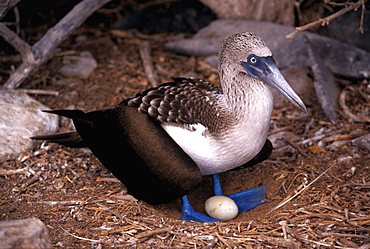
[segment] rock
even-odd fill
[[[370,134],[368,134],[357,138],[353,140],[353,144],[360,148],[361,149],[370,151]]]
[[[273,1],[269,0],[227,0],[229,1],[221,0],[200,0],[203,4],[210,8],[217,16],[219,18],[225,18],[244,19],[249,20],[268,21],[288,25],[294,25],[295,21],[295,2],[288,0]]]
[[[165,48],[184,54],[198,56],[207,56],[219,51],[222,41],[228,36],[235,33],[245,31],[254,32],[264,40],[272,51],[275,59],[279,68],[300,67],[310,67],[310,63],[305,42],[304,41],[305,34],[315,46],[318,53],[328,68],[336,74],[348,77],[357,78],[366,78],[370,77],[370,53],[345,43],[334,40],[327,37],[308,32],[303,32],[292,39],[286,39],[286,35],[294,31],[295,27],[286,26],[268,22],[245,20],[221,19],[214,21],[209,25],[198,32],[193,38],[165,43]]]
[[[211,37],[201,38],[194,37],[194,38],[179,40],[181,41],[176,41],[168,42],[165,44],[165,48],[176,52],[182,54],[191,55],[201,57],[210,55],[214,53],[217,53],[220,49],[222,41],[227,37],[222,38],[218,36],[214,38]],[[211,65],[217,68],[217,56],[215,56],[216,58],[216,64]]]
[[[289,84],[293,89],[300,97],[305,104],[306,105],[311,105],[314,103],[313,100],[315,95],[314,91],[312,87],[312,79],[308,75],[308,70],[298,67],[292,67],[281,70],[281,72]],[[271,88],[274,98],[274,108],[278,109],[283,107],[291,105],[291,102],[276,89],[272,87]]]
[[[338,100],[340,89],[338,85],[336,84],[334,76],[327,66],[323,62],[316,49],[309,39],[304,42],[306,42],[307,48],[311,63],[311,68],[313,73],[314,81],[314,86],[316,93],[317,98],[321,106],[321,107],[329,121],[334,124],[336,123],[336,111],[338,108]]]
[[[0,248],[14,249],[31,248],[37,249],[40,248],[53,248],[47,229],[43,222],[36,218],[32,218],[30,219],[18,220],[4,221],[0,222]]]
[[[75,38],[75,42],[77,43],[81,43],[85,42],[89,39],[88,36],[84,35],[79,35]]]
[[[81,52],[80,56],[64,56],[63,59],[63,64],[66,64],[60,69],[60,73],[68,77],[77,77],[83,79],[88,79],[88,78],[90,74],[98,65],[98,64],[92,55],[89,51],[84,51],[82,52]]]
[[[209,55],[211,56],[207,56],[204,60],[205,63],[210,66],[216,68],[218,68],[218,56],[216,55]]]
[[[370,36],[370,10],[361,8],[361,11],[350,11],[344,14],[333,20],[331,20],[329,25],[322,26],[321,25],[317,31],[319,34],[327,36],[336,40],[344,42],[352,45],[362,49],[370,53],[370,42],[369,44]],[[363,28],[363,33],[361,33],[360,28],[360,23],[362,12],[363,11],[364,16],[362,28]]]
[[[21,92],[1,90],[0,95],[0,162],[17,158],[22,152],[33,149],[36,143],[29,138],[33,136],[53,133],[57,131],[58,127],[58,117],[55,115],[48,114],[41,111],[49,108],[43,105],[26,94]]]

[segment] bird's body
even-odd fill
[[[183,126],[179,126],[171,123],[163,123],[162,126],[171,137],[197,164],[203,175],[208,175],[223,172],[239,166],[247,162],[255,156],[262,148],[266,140],[269,123],[269,118],[271,114],[272,105],[270,89],[265,88],[267,97],[257,98],[251,100],[260,107],[253,110],[256,115],[245,115],[237,120],[233,114],[233,110],[227,108],[225,99],[223,94],[218,94],[212,99],[209,97],[205,97],[202,105],[215,110],[209,116],[219,122],[218,118],[221,117],[224,119],[221,126],[220,124],[217,129],[212,129],[212,126],[208,126],[203,123],[187,124]],[[247,149],[244,145],[249,145]]]
[[[126,185],[128,192],[151,203],[161,203],[180,197],[197,187],[201,180],[201,176],[220,173],[243,165],[254,160],[258,162],[265,159],[271,152],[271,145],[266,142],[273,102],[273,98],[269,86],[275,87],[294,104],[305,111],[304,105],[282,76],[273,61],[271,52],[260,38],[251,33],[240,33],[228,38],[223,44],[219,57],[219,68],[221,88],[205,80],[194,78],[175,78],[173,82],[163,84],[157,87],[148,89],[110,109],[86,113],[76,110],[62,110],[50,112],[72,118],[78,133],[104,165]],[[142,183],[151,186],[144,189]],[[127,156],[123,162],[123,154]]]
[[[147,90],[126,102],[128,106],[139,108],[140,112],[157,119],[162,127],[181,148],[193,159],[200,169],[203,175],[208,175],[226,171],[244,164],[257,155],[262,148],[266,140],[272,106],[272,96],[269,87],[265,84],[259,84],[257,91],[259,95],[252,95],[243,103],[238,104],[237,110],[228,107],[226,98],[221,89],[209,82],[195,78],[176,78],[173,83],[168,83],[153,89]],[[250,111],[249,107],[257,107]],[[236,117],[236,112],[242,114]],[[251,111],[255,115],[250,115]],[[249,145],[246,149],[245,145]]]

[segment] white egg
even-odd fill
[[[216,219],[223,221],[227,221],[235,218],[238,214],[238,208],[235,202],[230,198],[226,196],[211,196],[205,203],[205,209],[208,215],[213,218]]]

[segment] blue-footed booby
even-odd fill
[[[245,32],[232,35],[224,41],[219,54],[219,72],[221,88],[203,79],[193,78],[174,78],[172,82],[162,84],[139,93],[135,97],[124,100],[112,108],[84,113],[80,110],[54,110],[49,112],[73,119],[77,133],[73,132],[66,135],[53,135],[37,137],[71,145],[69,138],[74,142],[86,144],[102,163],[106,167],[124,184],[131,195],[152,204],[165,203],[181,197],[183,205],[182,219],[187,221],[216,222],[217,220],[193,210],[186,195],[200,184],[203,175],[213,175],[214,189],[215,195],[223,195],[217,174],[243,166],[257,163],[266,159],[271,154],[272,146],[267,137],[273,105],[273,98],[270,87],[276,88],[297,107],[307,113],[305,105],[283,77],[275,63],[271,52],[262,39],[252,33]],[[239,209],[239,213],[244,212],[264,202],[266,190],[265,185],[228,196],[234,200]]]

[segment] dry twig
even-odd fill
[[[370,122],[370,117],[362,116],[353,114],[350,110],[348,106],[346,104],[346,95],[348,94],[349,90],[352,90],[353,92],[354,88],[352,87],[347,87],[347,88],[343,90],[340,94],[339,99],[339,104],[343,111],[343,114],[347,117],[345,118],[350,119],[356,122]]]
[[[286,204],[299,195],[309,187],[313,184],[320,178],[330,170],[335,164],[333,164],[327,169],[311,182],[305,187],[292,196],[290,197],[286,200],[281,203],[271,210],[265,215],[267,215],[278,209]]]
[[[5,88],[12,89],[16,88],[39,66],[46,61],[49,56],[59,44],[63,41],[79,26],[96,10],[111,0],[84,0],[78,4],[61,20],[53,27],[49,29],[43,37],[35,44],[32,47],[21,39],[18,35],[6,27],[4,24],[0,23],[0,34],[4,39],[21,53],[23,62],[10,76],[6,83],[4,85]]]
[[[329,16],[310,23],[303,26],[298,27],[297,26],[295,31],[291,33],[286,36],[287,39],[291,39],[297,35],[298,34],[304,31],[312,28],[319,25],[328,25],[331,21],[348,12],[352,10],[356,10],[360,7],[362,6],[363,10],[361,11],[364,11],[364,3],[368,1],[369,0],[359,0],[359,1],[355,3],[351,3],[348,7],[344,8],[337,12]],[[362,30],[363,33],[362,23],[363,25],[363,16],[364,12],[362,12],[362,14],[360,22],[360,31]]]
[[[169,232],[172,230],[172,227],[166,227],[162,228],[154,230],[149,230],[141,233],[135,236],[137,239],[141,239],[143,238],[152,236],[160,233]]]
[[[17,90],[17,91],[26,93],[32,95],[45,95],[58,96],[59,94],[59,92],[57,91],[46,90],[36,89],[21,89]]]
[[[27,172],[27,167],[23,167],[25,168],[15,169],[0,169],[0,175],[2,176],[16,174],[23,174]]]
[[[99,240],[90,239],[78,236],[72,234],[67,231],[60,226],[59,226],[65,233],[73,237],[81,240],[93,242],[102,243],[102,242],[103,241]]]
[[[21,185],[21,189],[25,189],[26,188],[32,184],[39,180],[41,173],[42,172],[38,172],[34,174],[34,176],[27,181]]]
[[[154,87],[158,85],[159,83],[159,81],[157,73],[155,71],[152,60],[151,53],[151,48],[149,43],[150,42],[144,41],[140,43],[140,55],[143,65],[146,76],[151,86]]]
[[[299,146],[300,145],[298,145],[287,139],[284,139],[285,141],[286,142],[299,152],[301,155],[307,158],[308,157],[307,153],[302,150]]]

